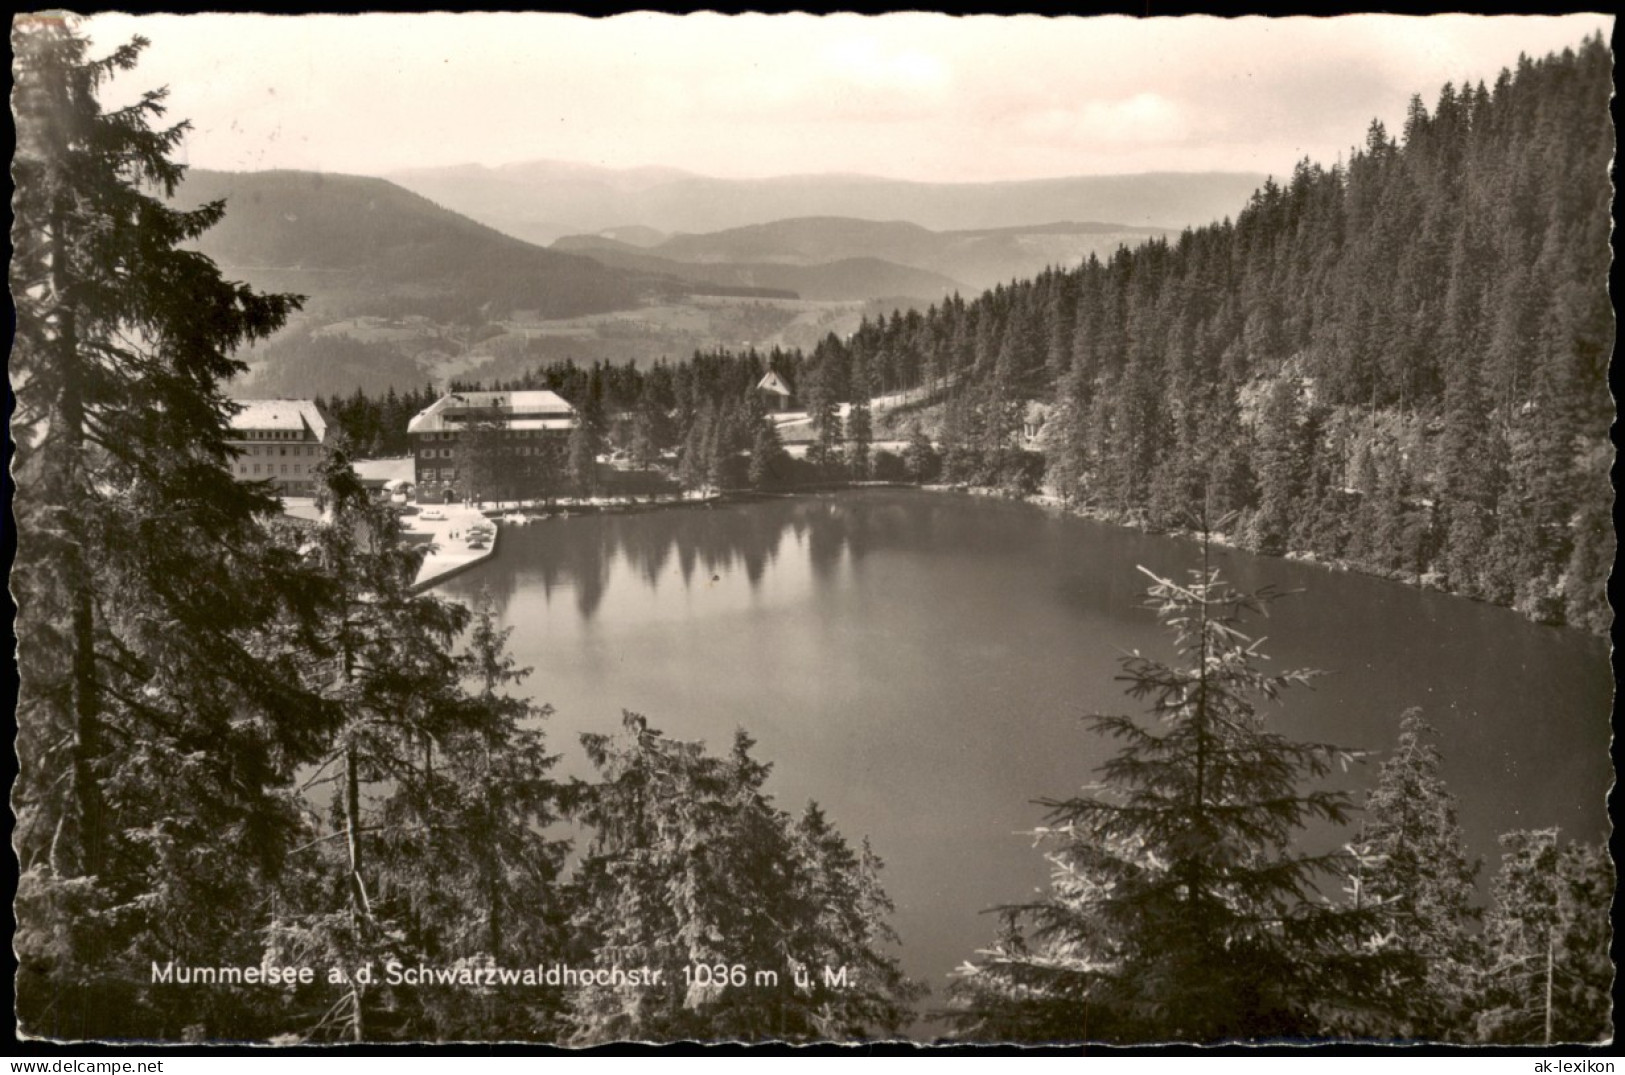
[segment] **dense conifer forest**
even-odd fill
[[[1511,606],[1537,619],[1603,631],[1610,620],[1604,585],[1612,563],[1608,369],[1614,338],[1609,296],[1610,51],[1599,36],[1562,55],[1523,61],[1490,86],[1445,86],[1431,111],[1418,96],[1397,139],[1376,122],[1347,160],[1328,166],[1303,161],[1284,183],[1268,182],[1233,220],[1192,231],[927,312],[866,325],[847,346],[813,357],[843,367],[860,355],[882,386],[928,377],[951,385],[942,432],[950,479],[996,485],[1017,479],[1004,459],[1026,399],[1054,404],[1043,442],[1051,488],[1103,516],[1162,529],[1189,529],[1238,511],[1232,538],[1253,551],[1300,554]]]
[[[1364,805],[1319,784],[1347,752],[1275,733],[1260,711],[1316,674],[1263,670],[1245,625],[1274,595],[1236,593],[1209,570],[1150,582],[1150,606],[1174,638],[1174,659],[1125,658],[1122,677],[1140,714],[1095,721],[1120,747],[1091,793],[1046,801],[1051,889],[1005,914],[1005,929],[930,1009],[901,967],[879,849],[846,838],[815,803],[782,809],[746,730],[717,752],[626,711],[617,733],[580,736],[591,779],[560,778],[546,683],[527,683],[495,613],[414,590],[421,553],[349,466],[354,450],[389,452],[424,393],[328,401],[350,440],[326,461],[315,523],[291,522],[267,485],[232,478],[227,382],[244,371],[238,349],[276,333],[301,301],[232,283],[190,246],[227,208],[175,208],[181,126],[166,126],[163,93],[105,112],[97,92],[139,63],[140,39],[97,58],[68,16],[14,23],[17,139],[13,266],[18,642],[17,1015],[22,1033],[58,1039],[301,1042],[517,1039],[574,1046],[629,1039],[856,1041],[899,1037],[930,1017],[969,1041],[1371,1039],[1589,1042],[1611,1033],[1607,851],[1544,831],[1512,832],[1483,910],[1429,727],[1409,713]],[[912,476],[1034,490],[1040,473],[1017,434],[1035,400],[1051,404],[1040,444],[1052,486],[1103,515],[1165,528],[1220,529],[1260,551],[1304,552],[1502,602],[1542,618],[1600,629],[1611,548],[1606,491],[1608,53],[1598,40],[1414,110],[1399,143],[1377,127],[1348,162],[1264,188],[1235,220],[829,340],[809,355],[702,354],[677,364],[550,368],[526,381],[559,389],[584,415],[564,464],[580,471],[616,419],[646,463],[671,448],[687,485],[770,484],[784,450],[752,387],[769,366],[796,383],[816,430],[806,465],[822,476],[872,474],[870,397],[925,385],[934,396],[903,460]],[[1347,848],[1311,855],[1297,840],[1311,822],[1348,827]]]
[[[964,375],[949,405],[945,436],[951,446],[1006,443],[1020,399],[1048,398],[1055,410],[1045,441],[1050,483],[1063,495],[1110,517],[1173,530],[1238,510],[1235,540],[1256,551],[1299,553],[1512,606],[1537,619],[1604,631],[1609,619],[1604,587],[1613,557],[1608,508],[1611,404],[1605,384],[1614,331],[1605,282],[1609,263],[1610,57],[1604,41],[1593,37],[1575,52],[1522,63],[1492,86],[1444,87],[1431,113],[1418,96],[1397,140],[1375,122],[1347,161],[1326,167],[1304,161],[1284,184],[1268,183],[1233,220],[1005,288],[926,316],[915,333],[896,318],[857,336],[873,370],[923,363],[941,378]],[[955,477],[997,483],[1003,476],[983,453]]]

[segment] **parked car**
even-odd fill
[[[446,517],[443,512],[436,509],[431,508],[423,510],[419,513],[418,517],[425,521],[444,521]]]

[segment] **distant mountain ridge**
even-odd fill
[[[790,291],[809,301],[829,301],[889,299],[934,302],[966,287],[960,281],[940,274],[874,257],[842,257],[819,263],[799,263],[784,261],[682,261],[660,255],[653,251],[598,235],[561,238],[553,249],[576,251],[608,266],[680,278],[693,283]]]
[[[1051,265],[1078,265],[1091,254],[1106,258],[1121,245],[1131,246],[1168,234],[1167,229],[1096,222],[1063,222],[957,231],[934,231],[908,222],[829,217],[803,217],[703,234],[678,234],[651,244],[631,245],[609,237],[617,232],[561,237],[552,249],[586,254],[613,265],[669,273],[696,279],[719,279],[726,268],[729,280],[775,280],[773,285],[798,290],[807,298],[867,298],[899,294],[932,301],[951,291],[976,292],[1016,278],[1034,275]],[[856,279],[843,288],[833,266],[856,261],[891,266],[889,289],[860,292],[859,286],[880,286]],[[794,271],[821,270],[818,283]]]
[[[451,209],[518,237],[547,244],[563,236],[636,225],[666,232],[708,233],[787,219],[825,217],[904,221],[941,232],[1038,225],[1067,220],[1108,220],[1138,227],[1180,228],[1205,224],[1237,214],[1267,177],[1253,173],[1154,173],[975,183],[932,183],[856,175],[795,175],[753,179],[723,179],[662,168],[614,169],[552,161],[535,161],[493,168],[471,165],[392,172],[388,178]]]

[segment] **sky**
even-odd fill
[[[82,25],[101,52],[137,33],[152,41],[139,66],[106,92],[110,106],[157,85],[170,87],[171,117],[193,124],[181,157],[195,167],[230,170],[290,168],[377,175],[405,169],[546,159],[617,168],[660,166],[725,177],[844,172],[928,181],[967,182],[1152,171],[1239,171],[1284,175],[1304,156],[1328,164],[1359,142],[1373,117],[1397,133],[1414,92],[1431,106],[1446,82],[1491,81],[1523,52],[1536,57],[1612,28],[1612,17],[1352,16],[1329,19],[951,17],[931,14],[682,16],[638,13],[598,19],[556,14],[299,15],[95,15]]]

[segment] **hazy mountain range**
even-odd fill
[[[910,221],[804,215],[710,232],[676,233],[633,222],[560,238],[548,249],[517,238],[380,178],[288,171],[233,173],[192,170],[179,191],[187,205],[225,197],[230,207],[223,221],[204,235],[200,248],[236,275],[262,288],[310,294],[312,312],[335,317],[419,313],[441,320],[523,317],[553,319],[622,310],[696,294],[925,305],[954,292],[973,294],[996,284],[1036,274],[1049,265],[1068,265],[1167,233],[1158,227],[1070,221],[939,232]],[[636,192],[670,184],[672,172],[615,173],[605,189]]]
[[[548,244],[563,236],[634,225],[666,232],[712,232],[803,217],[838,217],[906,222],[942,232],[1047,224],[1058,221],[1103,220],[1139,227],[1180,228],[1205,224],[1236,214],[1266,177],[1250,173],[1156,173],[980,183],[929,183],[844,174],[784,176],[756,179],[722,179],[665,168],[613,169],[551,161],[535,161],[490,168],[475,164],[389,173],[388,178],[444,206],[517,237]]]
[[[802,217],[710,233],[663,236],[650,229],[638,230],[629,241],[624,228],[594,235],[565,236],[554,243],[552,249],[586,254],[608,265],[686,278],[793,290],[806,299],[864,299],[905,296],[933,301],[954,291],[973,294],[1016,278],[1031,277],[1051,265],[1075,265],[1092,253],[1106,258],[1120,245],[1132,246],[1168,232],[1164,229],[1091,222],[1068,222],[963,231],[933,231],[908,222],[822,217]]]
[[[448,169],[421,173],[418,193],[383,178],[307,172],[189,172],[177,195],[183,205],[226,199],[227,214],[197,245],[230,275],[262,289],[306,294],[305,311],[279,340],[256,352],[253,390],[306,391],[416,384],[429,377],[515,375],[538,361],[565,358],[646,361],[716,347],[810,347],[829,333],[850,333],[864,316],[936,303],[954,291],[970,298],[984,289],[1168,233],[1158,221],[1211,220],[1238,213],[1254,189],[1254,176],[1153,176],[974,185],[915,184],[853,176],[792,177],[757,181],[716,180],[658,168],[623,171],[546,164],[503,169]],[[552,221],[551,248],[515,236],[526,229],[472,208],[494,189]]]

